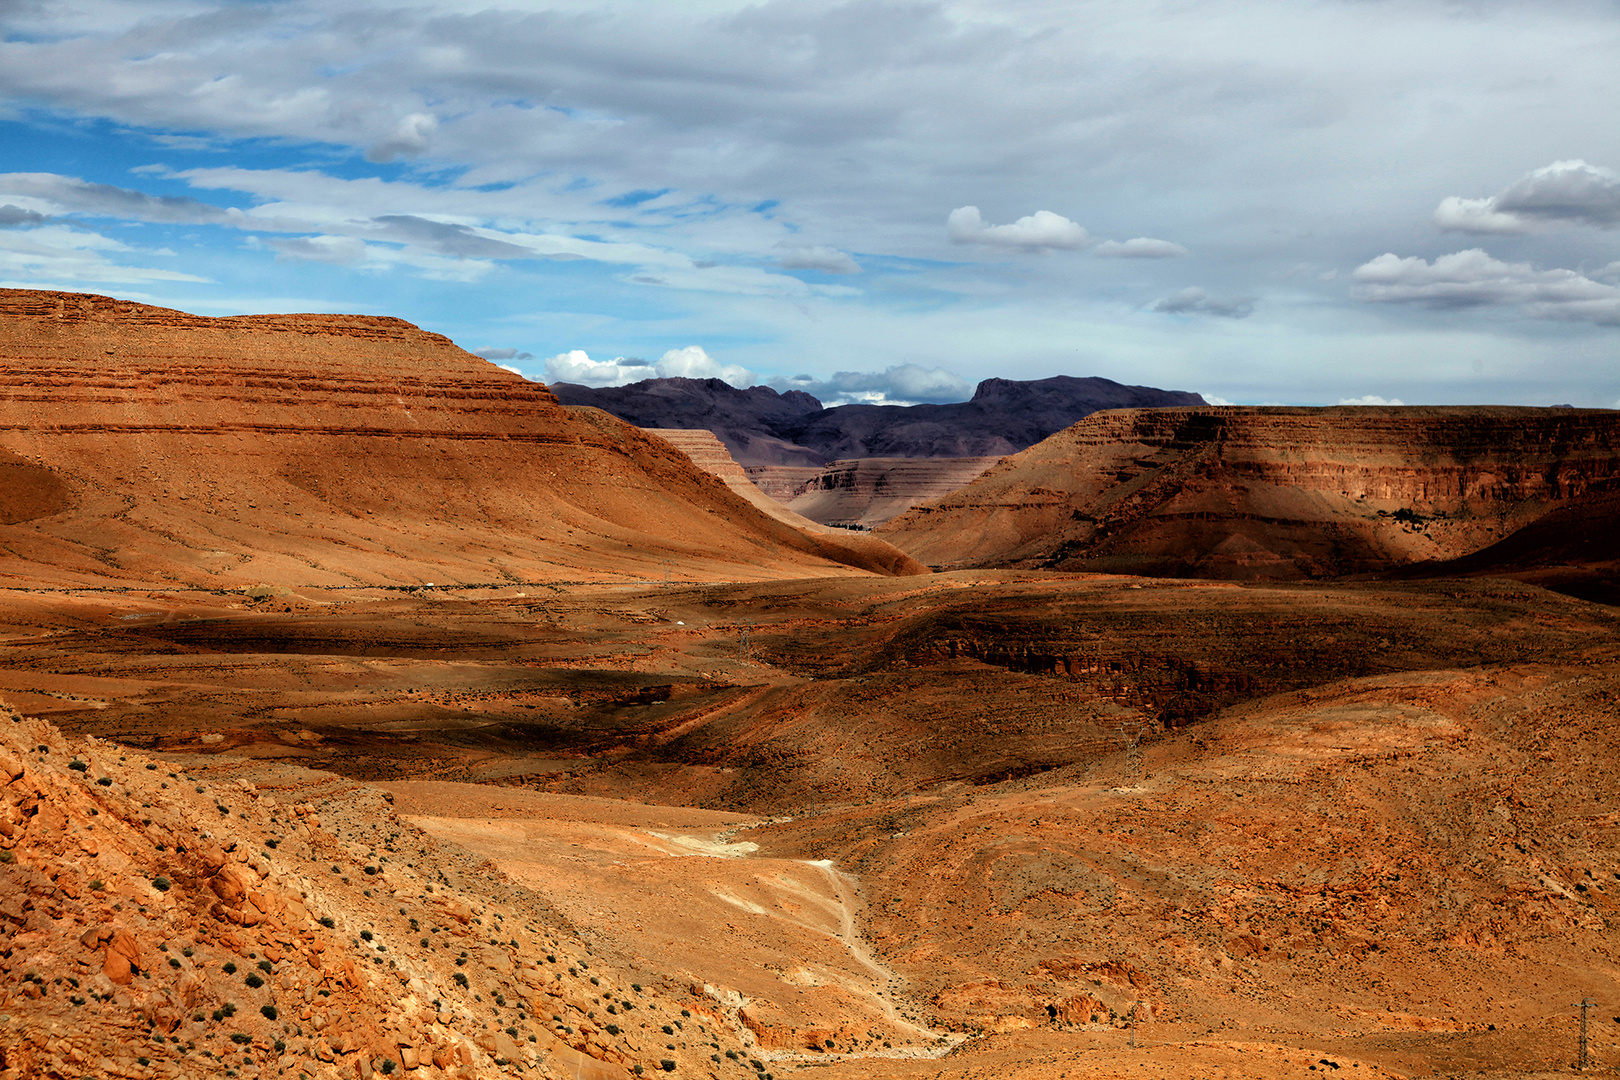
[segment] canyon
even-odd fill
[[[1038,566],[1055,569],[1227,578],[1320,578],[1458,559],[1505,540],[1551,513],[1620,491],[1620,427],[1612,410],[1473,408],[1205,408],[1100,413],[1000,464],[960,491],[887,523],[880,534],[924,561],[943,566]]]
[[[958,492],[917,505],[868,536],[807,522],[760,491],[724,441],[702,428],[653,433],[550,394],[402,321],[356,316],[196,317],[104,298],[0,291],[0,753],[0,1077],[407,1076],[970,1078],[1546,1076],[1574,1063],[1581,1000],[1620,1001],[1615,701],[1620,701],[1620,617],[1613,602],[1615,413],[1587,410],[1166,408],[1098,412],[1003,460]],[[1588,1017],[1592,1062],[1620,1065],[1620,1025],[1605,1010]]]

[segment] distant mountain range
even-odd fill
[[[1120,384],[1106,378],[1057,376],[1028,382],[994,378],[982,381],[969,402],[907,406],[852,404],[824,408],[818,399],[801,391],[778,392],[762,385],[740,390],[719,379],[661,378],[606,389],[558,382],[549,388],[564,405],[594,406],[638,426],[653,428],[705,428],[713,431],[741,465],[820,465],[833,460],[874,457],[919,458],[1000,456],[1018,452],[1100,410],[1204,405],[1203,397],[1194,393]]]

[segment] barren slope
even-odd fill
[[[175,761],[152,758],[93,740],[64,738],[55,727],[0,711],[0,1076],[6,1080],[287,1075],[334,1079],[389,1074],[474,1078],[514,1074],[606,1080],[679,1069],[687,1075],[750,1077],[745,1048],[708,997],[629,958],[588,945],[555,909],[462,848],[437,842],[394,814],[382,793],[321,773],[230,759]]]
[[[1040,566],[1065,569],[1236,578],[1313,577],[1384,570],[1406,564],[1455,558],[1488,546],[1565,503],[1603,494],[1620,481],[1620,413],[1604,410],[1501,408],[1207,408],[1122,411],[1094,415],[1001,464],[958,493],[887,523],[879,534],[931,565]]]
[[[726,579],[849,572],[846,563],[882,571],[882,561],[770,520],[666,445],[599,411],[562,409],[549,392],[399,320],[358,316],[286,315],[211,319],[90,295],[3,290],[0,307],[0,574],[14,580],[61,583],[167,581],[209,585],[548,580],[597,576],[647,578],[672,559],[688,577]]]
[[[832,462],[809,482],[805,491],[790,502],[790,509],[815,521],[868,528],[881,524],[922,502],[942,498],[966,485],[993,465],[998,459],[989,457],[913,459],[905,458],[867,458]]]

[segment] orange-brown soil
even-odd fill
[[[1616,999],[1611,895],[1620,885],[1620,836],[1612,827],[1616,617],[1609,608],[1502,579],[1270,586],[1010,572],[964,572],[933,577],[693,586],[557,588],[538,598],[485,590],[219,598],[210,593],[8,592],[7,696],[74,732],[114,738],[174,763],[258,778],[297,764],[385,780],[405,824],[480,863],[593,946],[614,970],[654,973],[705,1008],[714,1042],[780,1076],[812,1064],[834,1077],[1303,1076],[1327,1059],[1353,1075],[1528,1074],[1573,1060],[1575,1001]],[[1617,1025],[1602,1014],[1593,1034],[1596,1061],[1620,1063]]]
[[[1010,568],[885,577],[848,564],[907,569],[774,522],[664,444],[593,413],[567,410],[404,324],[324,319],[208,320],[38,293],[7,338],[8,461],[0,464],[0,695],[24,716],[0,715],[0,1077],[402,1076],[968,1078],[1544,1076],[1567,1071],[1576,1056],[1577,1001],[1589,997],[1593,1063],[1620,1066],[1619,785],[1620,613],[1562,591],[1604,557],[1608,414],[1481,411],[1356,412],[1365,440],[1350,451],[1323,444],[1324,413],[1286,410],[1263,455],[1245,411],[1187,411],[1231,419],[1226,438],[1085,449],[1142,481],[1132,491],[1192,498],[1194,474],[1221,480],[1248,537],[1277,558],[1199,563],[1201,574],[1288,563],[1296,574],[1461,554],[1505,532],[1494,548],[1402,580],[1216,581]],[[1143,546],[1205,536],[1219,516],[1136,515],[1127,497],[1110,504]],[[105,322],[108,341],[152,344],[122,375],[75,356]],[[1366,479],[1383,504],[1357,518],[1327,475]],[[1468,449],[1505,439],[1503,425],[1526,434],[1511,463]],[[405,404],[380,435],[360,431],[390,393]],[[234,571],[186,561],[195,544],[233,553]],[[496,466],[512,459],[556,478],[525,486]],[[207,486],[216,477],[258,500],[244,509]],[[1313,537],[1351,559],[1311,563]],[[1069,494],[1035,499],[1072,523]],[[327,375],[286,381],[301,355]],[[40,388],[61,370],[60,411]]]
[[[832,536],[812,537],[763,515],[672,448],[595,409],[565,409],[544,389],[400,320],[359,316],[284,315],[212,319],[95,296],[0,289],[0,579],[32,584],[340,585],[651,579],[667,572],[708,580],[917,569],[905,557],[875,540],[853,549]]]
[[[1607,410],[1483,408],[1202,408],[1099,412],[1002,463],[961,491],[888,522],[878,533],[930,565],[1020,566],[1243,579],[1316,577],[1384,571],[1408,564],[1456,559],[1496,543],[1564,505],[1612,493],[1620,479],[1620,413]]]

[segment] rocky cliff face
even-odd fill
[[[695,465],[718,478],[740,497],[772,518],[812,535],[833,538],[840,547],[860,554],[864,563],[897,575],[922,574],[928,572],[924,566],[886,542],[867,536],[852,536],[837,529],[829,528],[827,522],[803,515],[768,495],[750,479],[712,431],[695,429],[645,429],[648,433],[664,439],[689,457]]]
[[[773,545],[789,574],[828,572],[834,563],[863,558],[769,520],[662,442],[598,411],[565,409],[546,391],[401,320],[360,316],[288,315],[212,319],[90,295],[0,289],[0,575],[44,583],[166,580],[191,584],[488,582],[610,575],[646,577],[663,557],[679,557],[697,576],[779,573],[759,559],[760,544]]]
[[[1036,381],[984,380],[969,402],[904,406],[843,405],[824,410],[816,399],[797,390],[780,395],[766,386],[739,390],[719,380],[655,379],[623,387],[598,389],[558,383],[553,389],[564,404],[596,406],[641,426],[653,428],[705,428],[713,431],[743,467],[820,465],[833,460],[872,457],[914,458],[999,456],[1016,452],[1100,409],[1202,405],[1198,394],[1119,384],[1107,379],[1060,376]]]
[[[1413,563],[1457,558],[1496,542],[1562,505],[1611,491],[1620,481],[1620,414],[1604,410],[1485,408],[1207,408],[1100,413],[1003,462],[966,489],[885,525],[881,534],[929,564],[1015,565],[1214,577],[1310,577],[1376,571]]]
[[[793,499],[789,507],[807,518],[829,524],[872,528],[925,501],[942,498],[966,485],[997,462],[995,457],[962,458],[872,458],[832,462],[810,480],[804,492]]]

